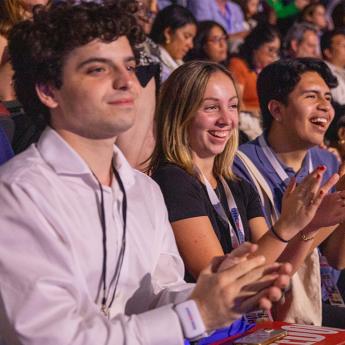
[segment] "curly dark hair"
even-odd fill
[[[338,84],[337,78],[333,75],[326,63],[319,59],[311,58],[297,58],[295,59],[281,59],[265,67],[258,76],[257,85],[257,91],[262,115],[263,127],[264,129],[269,130],[272,124],[273,118],[268,108],[268,105],[271,100],[275,100],[287,105],[289,96],[301,79],[302,74],[310,71],[318,73],[325,82],[329,88],[335,88]]]
[[[63,83],[62,76],[64,62],[69,53],[76,48],[87,44],[95,39],[99,39],[105,42],[111,42],[122,36],[126,36],[133,48],[135,44],[142,42],[145,38],[142,30],[138,24],[134,15],[136,9],[130,1],[131,7],[123,1],[107,1],[103,5],[90,2],[82,2],[75,6],[72,1],[56,3],[49,9],[39,6],[34,9],[33,20],[26,20],[14,26],[9,35],[9,51],[14,72],[14,86],[18,100],[22,103],[25,111],[33,120],[41,124],[43,119],[48,124],[50,115],[49,109],[40,102],[35,89],[36,85],[50,85],[60,89]]]

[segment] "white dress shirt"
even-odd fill
[[[102,234],[100,215],[100,187],[86,163],[53,129],[47,128],[38,142],[0,168],[0,332],[6,344],[45,345],[166,344],[183,344],[183,336],[178,318],[171,305],[188,299],[192,286],[183,282],[184,270],[182,261],[178,253],[160,188],[147,176],[132,169],[118,148],[114,148],[114,165],[121,177],[127,194],[127,244],[115,299],[109,321],[101,312]],[[112,187],[103,186],[107,239],[107,287],[112,279],[121,245],[122,231],[122,194],[115,178]],[[111,299],[113,285],[108,293]]]

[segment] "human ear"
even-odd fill
[[[51,86],[47,84],[36,84],[35,88],[36,90],[37,95],[41,102],[46,106],[51,109],[55,108],[59,105],[58,104],[55,98],[54,92],[54,88]]]
[[[296,40],[291,40],[290,45],[290,46],[292,50],[292,51],[297,52],[298,48],[298,44]]]
[[[338,135],[339,141],[341,141],[343,144],[345,141],[345,127],[340,127],[337,132],[337,137]]]
[[[270,100],[267,107],[270,112],[272,116],[275,121],[280,122],[282,121],[282,107],[283,107],[282,103],[276,100]]]
[[[166,45],[170,44],[172,40],[172,36],[173,32],[171,28],[169,27],[168,27],[164,29],[163,34],[165,38],[165,45]]]
[[[332,58],[332,54],[330,49],[328,48],[326,48],[323,52],[325,56],[327,59],[331,59]]]

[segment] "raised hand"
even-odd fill
[[[327,227],[339,224],[345,220],[345,190],[340,192],[335,192],[330,194],[326,194],[320,205],[312,221],[308,226],[309,231],[313,231],[323,227]]]
[[[322,177],[327,168],[322,165],[309,174],[298,186],[293,178],[284,194],[282,202],[282,210],[281,215],[275,226],[280,228],[280,233],[285,235],[282,237],[288,239],[294,236],[312,222],[323,200],[328,192],[339,180],[339,174],[334,174],[322,187],[321,185]],[[311,231],[316,230],[315,226],[307,228]]]

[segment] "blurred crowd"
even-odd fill
[[[139,1],[137,17],[147,36],[147,40],[142,46],[141,65],[149,65],[159,64],[160,76],[156,79],[157,85],[165,81],[172,71],[185,62],[199,59],[217,62],[227,67],[235,78],[241,101],[240,128],[241,132],[240,141],[244,142],[254,138],[262,133],[259,104],[256,88],[257,76],[264,67],[280,58],[295,58],[304,57],[321,58],[326,62],[338,79],[338,86],[332,90],[333,105],[336,111],[335,117],[326,135],[325,145],[334,148],[333,152],[342,160],[344,149],[344,141],[341,118],[344,114],[345,94],[345,32],[345,2],[340,0],[324,1],[259,1],[255,0],[243,1],[222,0],[156,1]],[[15,114],[20,108],[20,104],[13,102],[16,98],[12,86],[12,73],[7,47],[7,39],[9,31],[14,24],[31,16],[33,6],[37,4],[49,5],[49,1],[9,1],[1,2],[0,50],[1,57],[0,72],[0,101],[5,103]],[[18,128],[13,145],[16,152],[20,152],[39,137],[35,133],[36,128],[31,128],[28,121],[16,119],[20,123],[19,127],[25,127],[24,133]],[[144,161],[151,152],[143,153],[139,160]],[[153,146],[153,137],[149,138],[147,144]],[[152,105],[147,111],[153,113]],[[25,133],[27,137],[22,140]]]

